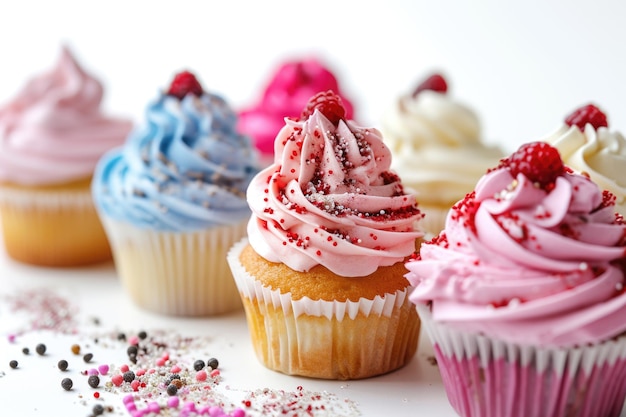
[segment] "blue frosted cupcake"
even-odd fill
[[[214,315],[241,308],[241,301],[226,260],[227,250],[246,234],[246,226],[250,213],[245,197],[245,191],[251,179],[258,171],[257,155],[249,138],[235,131],[236,115],[221,96],[206,92],[190,71],[177,74],[168,90],[162,92],[147,106],[145,123],[131,132],[124,146],[109,152],[98,163],[92,185],[93,196],[112,247],[115,264],[124,288],[139,306],[151,311],[171,315],[196,316]]]

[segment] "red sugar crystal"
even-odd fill
[[[345,110],[340,97],[331,90],[325,92],[321,92],[312,97],[303,111],[300,117],[300,120],[305,120],[313,114],[315,109],[317,109],[336,126],[338,125],[339,121],[345,118]]]
[[[412,96],[415,97],[421,92],[425,90],[429,90],[442,93],[446,93],[448,88],[447,83],[445,79],[442,75],[436,73],[432,75],[421,83],[413,92]]]

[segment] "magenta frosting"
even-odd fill
[[[557,178],[552,191],[539,188],[520,173],[515,179],[507,168],[501,168],[484,175],[476,186],[475,191],[456,205],[449,213],[444,231],[432,241],[422,245],[417,259],[407,262],[407,278],[416,288],[409,297],[416,303],[432,303],[432,319],[508,341],[541,345],[573,345],[598,342],[618,335],[626,330],[626,295],[624,291],[624,277],[626,230],[623,220],[615,211],[614,199],[585,176],[568,171]]]
[[[300,60],[291,60],[280,65],[263,92],[260,101],[256,104],[239,112],[238,130],[252,137],[257,148],[262,154],[270,157],[274,155],[274,141],[278,133],[283,126],[285,117],[297,118],[311,97],[320,92],[331,90],[341,97],[346,113],[346,119],[353,119],[353,106],[351,102],[343,93],[339,86],[337,78],[333,73],[316,58],[308,58]]]

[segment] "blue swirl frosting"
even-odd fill
[[[189,93],[181,100],[163,93],[146,109],[146,123],[130,133],[124,146],[114,149],[103,156],[96,168],[92,185],[92,192],[99,211],[110,218],[127,222],[139,227],[167,231],[194,231],[221,225],[235,224],[248,217],[250,212],[245,196],[247,186],[258,170],[257,157],[249,137],[236,132],[236,115],[221,96],[205,92],[199,97]]]

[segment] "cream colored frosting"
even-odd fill
[[[605,127],[595,129],[591,124],[587,124],[583,132],[576,126],[571,126],[564,125],[543,140],[557,147],[565,164],[577,171],[587,173],[600,188],[608,190],[616,196],[616,211],[626,216],[626,140],[622,134],[616,131],[612,131]]]
[[[61,53],[55,68],[31,80],[12,101],[0,108],[0,181],[28,185],[43,185],[67,182],[90,177],[97,162],[106,151],[123,143],[132,126],[131,121],[105,117],[100,110],[103,88],[100,82],[85,72],[79,65],[66,46]]]
[[[416,97],[409,95],[402,96],[384,115],[381,126],[385,142],[393,154],[393,160],[391,168],[399,174],[405,186],[415,192],[420,204],[451,205],[469,193],[478,179],[485,173],[487,168],[496,165],[504,152],[497,147],[482,143],[480,123],[475,113],[465,105],[454,101],[446,94],[429,90],[421,91]]]
[[[357,126],[353,121],[340,120],[337,127],[316,109],[311,117],[304,122],[285,119],[286,124],[277,136],[275,143],[275,162],[256,176],[248,187],[247,199],[253,213],[247,230],[250,243],[257,253],[272,262],[281,262],[298,271],[306,271],[317,265],[322,265],[338,275],[349,277],[367,276],[381,267],[401,262],[415,250],[415,240],[423,234],[414,230],[414,224],[421,217],[414,196],[405,193],[398,176],[389,171],[391,156],[378,131]]]

